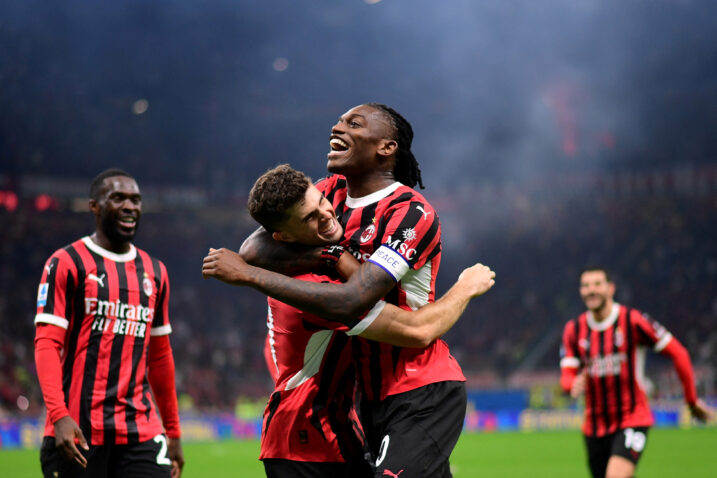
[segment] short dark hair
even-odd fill
[[[92,181],[90,187],[89,196],[91,199],[98,200],[100,196],[104,180],[110,177],[121,176],[127,177],[135,181],[135,178],[124,170],[117,168],[111,168],[103,171],[98,174]]]
[[[275,232],[288,217],[287,210],[296,204],[304,200],[306,192],[311,183],[311,179],[302,172],[294,169],[288,164],[282,164],[269,170],[256,180],[250,192],[247,207],[251,216],[269,232]]]
[[[392,108],[384,104],[376,103],[369,103],[366,105],[380,111],[393,127],[394,135],[392,139],[396,141],[398,145],[393,173],[396,180],[410,187],[415,187],[417,183],[422,190],[424,187],[422,182],[421,173],[418,163],[411,150],[411,146],[413,137],[413,131],[410,123],[400,114]]]
[[[587,272],[603,272],[606,278],[607,282],[612,282],[611,275],[608,270],[604,267],[599,265],[590,265],[588,266],[583,268],[581,275]]]

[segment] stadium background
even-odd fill
[[[187,441],[257,436],[257,420],[271,386],[261,353],[265,328],[265,300],[258,293],[200,279],[201,260],[209,247],[237,247],[255,227],[245,211],[246,193],[258,174],[285,161],[317,178],[324,176],[330,126],[348,107],[374,100],[394,106],[412,122],[416,136],[412,147],[422,168],[426,195],[442,217],[444,250],[438,288],[443,293],[464,266],[481,260],[498,272],[498,284],[489,294],[471,304],[463,318],[445,337],[467,374],[472,391],[467,430],[576,428],[580,410],[558,393],[558,343],[563,323],[583,310],[576,290],[581,266],[600,262],[614,271],[619,299],[650,313],[668,327],[691,351],[700,395],[714,400],[717,335],[717,107],[717,6],[689,0],[622,1],[575,0],[527,1],[374,1],[252,2],[245,0],[89,3],[73,0],[56,4],[32,0],[0,4],[0,447],[36,446],[43,401],[35,378],[32,350],[34,300],[43,261],[56,249],[93,230],[85,199],[90,179],[102,169],[118,165],[136,176],[145,198],[145,213],[135,242],[167,263],[172,284],[171,312],[178,387]],[[647,362],[653,402],[661,425],[686,424],[679,383],[669,362],[653,354]]]

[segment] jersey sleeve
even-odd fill
[[[440,222],[435,212],[428,202],[420,200],[417,196],[410,201],[402,201],[389,208],[386,215],[382,220],[385,224],[381,245],[368,260],[386,270],[397,282],[410,270],[417,270],[429,261],[440,252]]]
[[[560,350],[560,365],[561,369],[567,368],[578,369],[581,365],[581,361],[577,354],[577,338],[576,321],[572,320],[566,324],[564,328]]]
[[[334,190],[341,186],[341,180],[343,176],[335,174],[331,174],[317,181],[314,185],[320,192],[326,196],[330,195]],[[345,183],[345,179],[343,182]]]
[[[73,304],[71,300],[68,301],[67,294],[77,286],[76,273],[76,267],[66,251],[58,250],[46,261],[38,289],[36,315],[34,321],[36,325],[44,323],[55,325],[64,329],[68,329]]]
[[[652,347],[655,352],[660,352],[668,346],[674,336],[662,325],[648,315],[637,311],[633,311],[633,317],[638,333],[638,341],[640,344]]]
[[[359,335],[372,324],[375,319],[379,316],[385,305],[385,301],[380,300],[368,311],[361,316],[347,324],[342,322],[325,319],[313,314],[299,310],[303,320],[319,328],[343,332],[349,335]],[[337,283],[342,282],[325,275],[313,273],[302,275],[295,278],[312,282],[331,283]],[[272,305],[278,303],[275,299],[269,298],[270,314]],[[281,306],[294,308],[285,304]]]
[[[582,363],[577,355],[577,346],[576,348],[577,339],[576,321],[572,320],[565,325],[560,350],[560,367],[561,371],[560,382],[561,387],[565,393],[569,393]]]
[[[150,334],[154,336],[170,334],[172,330],[170,325],[168,308],[170,293],[170,285],[167,271],[165,265],[160,261],[158,261],[158,266],[160,273],[159,281],[160,285],[155,304],[155,312]]]

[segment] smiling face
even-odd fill
[[[614,283],[609,280],[604,270],[589,270],[582,273],[580,281],[580,295],[586,306],[598,319],[606,317],[612,308],[615,289]]]
[[[340,241],[343,235],[343,227],[339,224],[333,206],[314,185],[310,184],[305,193],[304,199],[296,203],[286,211],[286,219],[273,234],[275,239],[287,242],[294,242],[311,246],[315,246],[336,243]]]
[[[96,233],[100,238],[105,239],[110,244],[100,244],[109,249],[123,249],[134,237],[137,231],[142,206],[141,197],[137,183],[134,179],[124,176],[114,176],[104,179],[99,195],[96,199],[90,199],[90,208],[96,218]]]
[[[327,168],[329,172],[350,176],[364,175],[382,167],[392,172],[393,164],[383,164],[395,151],[397,147],[396,141],[392,139],[393,129],[388,119],[380,110],[368,105],[361,105],[351,109],[342,115],[331,131]]]

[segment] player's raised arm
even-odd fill
[[[210,250],[209,254],[204,258],[202,272],[204,278],[214,278],[233,285],[250,286],[267,295],[293,306],[327,319],[347,323],[353,322],[373,306],[395,286],[394,278],[380,267],[370,262],[362,264],[354,274],[344,284],[334,284],[314,283],[303,281],[247,264],[238,253],[223,248]]]
[[[373,322],[359,335],[364,338],[404,347],[424,348],[449,330],[462,315],[470,300],[487,292],[495,283],[495,272],[486,266],[479,263],[463,271],[454,285],[439,299],[414,311],[405,310],[391,304],[387,304]]]
[[[295,275],[316,269],[321,266],[321,247],[306,246],[301,244],[274,240],[271,234],[261,226],[244,241],[239,250],[239,254],[248,264],[287,275]]]

